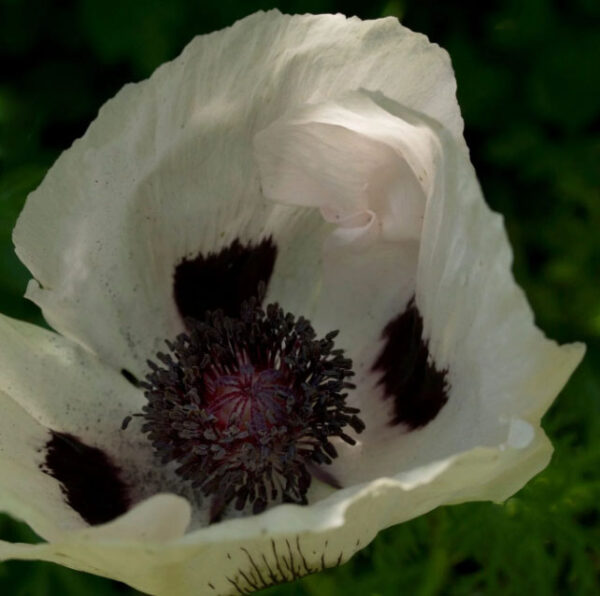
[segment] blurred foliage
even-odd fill
[[[277,6],[285,12],[342,12],[367,18],[395,14],[410,28],[423,32],[450,52],[457,75],[459,99],[466,123],[466,136],[486,197],[493,208],[503,213],[515,253],[515,275],[527,292],[541,327],[560,341],[579,339],[589,344],[587,358],[544,421],[557,450],[550,467],[504,505],[482,503],[443,508],[385,532],[344,567],[264,591],[271,595],[450,595],[600,594],[600,236],[600,67],[600,3],[596,0],[497,0],[479,4],[454,0],[392,0],[385,2],[318,0],[261,1],[223,0],[217,3],[181,0],[0,0],[0,312],[42,323],[38,310],[22,298],[29,275],[14,255],[9,235],[28,192],[36,186],[58,153],[84,132],[101,104],[127,82],[144,78],[159,64],[177,55],[192,36],[222,27],[255,10]],[[133,590],[117,583],[43,563],[10,562],[0,565],[0,593],[13,596],[135,594]],[[35,540],[27,527],[0,517],[0,535],[7,540]]]

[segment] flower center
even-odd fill
[[[208,372],[205,377],[206,401],[206,410],[215,417],[215,424],[222,429],[234,425],[247,431],[250,437],[256,437],[262,429],[283,423],[286,418],[286,401],[297,399],[284,371],[275,369],[258,370],[250,363],[243,363],[236,372],[218,371],[218,365],[210,368],[217,369]]]
[[[204,321],[186,320],[188,331],[167,344],[171,353],[156,355],[162,366],[149,361],[151,370],[143,385],[148,403],[142,408],[145,421],[143,427],[163,463],[176,462],[178,474],[211,499],[211,521],[220,520],[228,506],[243,511],[250,502],[254,513],[262,512],[269,504],[281,502],[307,503],[306,495],[312,480],[310,470],[319,465],[331,463],[338,454],[330,439],[335,436],[351,445],[356,441],[345,432],[347,426],[360,433],[365,427],[358,416],[359,410],[346,405],[346,389],[351,388],[352,364],[334,344],[335,331],[318,340],[309,321],[284,312],[277,304],[270,304],[264,311],[254,298],[244,304],[239,318],[228,317],[221,311],[207,312]]]

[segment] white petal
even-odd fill
[[[328,102],[304,105],[285,115],[257,134],[254,141],[255,153],[260,170],[263,190],[267,198],[280,203],[318,207],[326,220],[339,225],[342,229],[361,227],[373,222],[385,241],[419,239],[426,201],[432,189],[437,150],[435,137],[422,121],[396,117],[380,107],[366,93],[352,92]]]
[[[318,295],[307,315],[321,335],[335,329],[340,332],[336,345],[343,348],[352,359],[358,387],[350,396],[349,401],[360,408],[367,430],[361,438],[364,447],[338,448],[348,457],[335,463],[332,469],[344,486],[394,472],[398,468],[366,464],[359,451],[398,437],[398,428],[389,433],[392,403],[384,401],[381,388],[376,386],[381,374],[374,375],[372,369],[382,346],[381,338],[384,327],[403,310],[415,293],[420,234],[426,203],[434,184],[440,151],[437,137],[427,124],[406,109],[399,117],[382,108],[365,92],[354,92],[321,104],[307,104],[287,114],[258,134],[255,140],[255,151],[266,196],[279,203],[296,203],[319,207],[324,218],[339,225],[321,242],[320,269],[307,272],[319,278]],[[293,297],[293,287],[288,294],[274,285],[268,296],[286,306]],[[355,476],[354,467],[362,471],[362,475]]]
[[[0,390],[4,391],[35,419],[45,426],[57,431],[73,433],[83,439],[111,444],[115,439],[115,429],[120,429],[121,422],[127,415],[139,411],[145,402],[142,391],[134,387],[119,373],[103,363],[94,355],[67,339],[37,326],[0,315]]]
[[[147,82],[128,86],[104,106],[84,137],[60,157],[38,190],[31,194],[14,234],[18,254],[38,281],[31,283],[27,295],[38,304],[53,327],[97,352],[104,360],[141,376],[147,360],[182,328],[172,295],[173,267],[184,257],[222,248],[238,237],[246,241],[272,233],[278,244],[286,245],[290,216],[280,217],[281,211],[263,199],[251,153],[252,137],[295,105],[335,97],[344,91],[360,88],[379,90],[440,120],[458,140],[463,126],[454,95],[455,84],[446,52],[390,19],[368,22],[336,16],[285,16],[275,12],[250,16],[228,30],[194,40],[177,60],[159,69]],[[284,264],[294,259],[281,255]]]
[[[499,419],[504,422],[517,415],[536,425],[583,357],[585,347],[581,344],[559,345],[549,339],[535,326],[533,314],[524,294],[512,275],[512,252],[500,215],[491,212],[484,200],[472,166],[466,154],[455,149],[450,135],[440,127],[438,133],[443,146],[444,166],[444,184],[433,193],[426,209],[417,277],[416,301],[424,320],[424,335],[428,338],[430,353],[440,368],[449,367],[453,395],[461,396],[461,416],[468,417],[470,413],[482,437],[490,435],[489,420]]]
[[[79,515],[67,505],[61,491],[59,483],[41,469],[44,463],[44,447],[51,437],[49,431],[2,391],[0,391],[0,476],[3,480],[0,484],[0,510],[27,522],[37,533],[51,540],[56,539],[64,532],[83,527],[85,524]]]
[[[109,523],[90,530],[79,514],[68,505],[59,483],[49,474],[44,472],[45,464],[46,445],[51,438],[49,431],[6,394],[0,391],[0,476],[2,480],[0,487],[0,509],[29,524],[36,533],[50,541],[61,541],[72,532],[80,530],[79,536],[83,539],[88,531],[92,531],[94,540],[120,540],[163,541],[182,536],[190,523],[191,512],[189,503],[183,498],[173,495],[164,494],[151,497],[124,515]]]
[[[78,345],[50,331],[0,315],[0,391],[4,392],[39,424],[54,431],[73,434],[86,445],[100,449],[117,463],[127,484],[132,487],[131,498],[136,502],[156,492],[163,482],[161,474],[167,473],[155,467],[151,444],[140,431],[139,418],[125,431],[120,427],[125,417],[140,412],[145,399],[141,390],[136,388],[111,367],[100,362],[97,357]]]
[[[552,449],[539,429],[526,447],[520,448],[507,443],[498,448],[479,448],[404,474],[336,492],[333,496],[310,507],[283,505],[257,516],[223,522],[174,540],[99,539],[105,529],[101,527],[73,533],[57,543],[46,545],[20,545],[0,544],[0,558],[44,559],[79,569],[116,578],[150,594],[185,596],[191,593],[234,594],[282,580],[286,580],[344,562],[374,538],[378,530],[426,512],[443,503],[456,503],[479,498],[503,498],[521,487],[523,477],[533,475],[547,464]]]
[[[357,387],[348,400],[359,407],[367,427],[357,447],[339,446],[343,456],[330,468],[337,480],[346,486],[417,467],[481,446],[496,446],[505,443],[515,415],[535,424],[581,360],[582,346],[558,347],[535,328],[529,307],[510,270],[510,248],[500,220],[487,209],[466,151],[440,123],[380,95],[350,93],[323,104],[307,105],[290,112],[257,136],[255,147],[266,194],[274,201],[318,206],[326,219],[334,212],[338,227],[324,244],[319,296],[310,317],[320,332],[341,329],[337,343],[353,358]],[[432,422],[411,432],[401,425],[391,425],[393,400],[384,401],[381,372],[372,370],[384,345],[383,332],[387,324],[404,311],[413,295],[424,322],[423,339],[438,371],[447,370],[450,397]],[[399,365],[406,355],[397,354]]]
[[[532,312],[522,291],[516,283],[512,274],[512,253],[500,215],[491,212],[484,201],[472,167],[465,155],[452,149],[452,142],[442,129],[439,134],[443,138],[446,178],[445,192],[435,193],[428,205],[424,224],[417,284],[417,303],[423,315],[426,335],[429,339],[432,356],[441,367],[448,365],[453,379],[453,391],[462,396],[463,408],[482,409],[499,418],[518,415],[537,424],[583,356],[584,346],[580,344],[561,346],[550,340],[535,326]]]
[[[191,517],[191,510],[189,502],[185,499],[176,495],[164,493],[155,495],[145,500],[120,517],[106,524],[85,529],[77,534],[78,539],[94,541],[130,541],[151,542],[164,542],[178,538],[184,535],[190,523]]]
[[[418,244],[427,197],[431,194],[440,153],[437,138],[428,126],[406,109],[401,118],[383,109],[366,92],[352,92],[322,104],[308,104],[288,113],[255,137],[255,154],[259,165],[264,192],[271,200],[286,204],[302,204],[320,208],[323,218],[339,225],[322,243],[321,269],[308,271],[319,280],[319,294],[310,312],[305,311],[321,335],[337,328],[340,332],[337,344],[346,349],[353,362],[359,388],[350,399],[362,409],[362,416],[367,426],[366,443],[372,431],[378,437],[382,428],[387,427],[390,419],[390,403],[384,403],[371,370],[380,349],[382,330],[406,305],[415,293]],[[268,296],[287,306],[290,296],[274,287]],[[350,448],[348,456],[355,459],[357,450]]]

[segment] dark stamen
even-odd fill
[[[383,336],[386,340],[386,344],[373,367],[373,371],[383,371],[379,384],[383,385],[386,397],[394,399],[395,414],[391,424],[405,424],[411,429],[422,427],[434,419],[448,400],[447,370],[438,370],[430,359],[427,342],[423,338],[423,321],[413,298],[408,304],[406,310],[388,324],[383,331]]]
[[[343,356],[343,351],[334,349],[335,331],[319,340],[309,322],[303,318],[297,319],[274,303],[261,310],[258,300],[252,299],[243,305],[240,318],[230,318],[221,311],[207,312],[203,321],[188,321],[188,331],[167,344],[171,353],[157,355],[160,364],[149,362],[151,371],[144,386],[148,403],[143,409],[146,421],[143,427],[162,462],[178,462],[178,473],[211,498],[211,520],[218,521],[229,504],[240,510],[251,504],[253,513],[260,513],[272,502],[305,503],[313,466],[330,463],[338,455],[329,438],[336,437],[352,445],[356,441],[344,432],[347,426],[360,433],[365,426],[357,415],[359,411],[346,405],[344,390],[354,386],[346,380],[352,375],[351,361]]]
[[[135,375],[128,370],[126,369],[121,369],[121,373],[124,378],[131,384],[135,387],[138,388],[140,385],[139,381]]]

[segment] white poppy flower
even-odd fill
[[[547,464],[552,451],[539,420],[583,356],[582,345],[557,346],[534,326],[532,313],[510,270],[512,258],[501,218],[487,209],[467,154],[451,65],[445,52],[391,18],[368,22],[338,16],[285,16],[275,11],[253,15],[220,32],[196,38],[176,60],[158,69],[148,81],[126,87],[104,106],[86,134],[58,159],[39,188],[29,197],[13,235],[17,252],[34,277],[26,291],[57,333],[3,317],[0,321],[0,507],[28,524],[48,542],[35,545],[0,543],[1,558],[41,559],[120,580],[148,593],[171,595],[245,593],[344,562],[383,529],[445,504],[481,499],[504,500]]]

